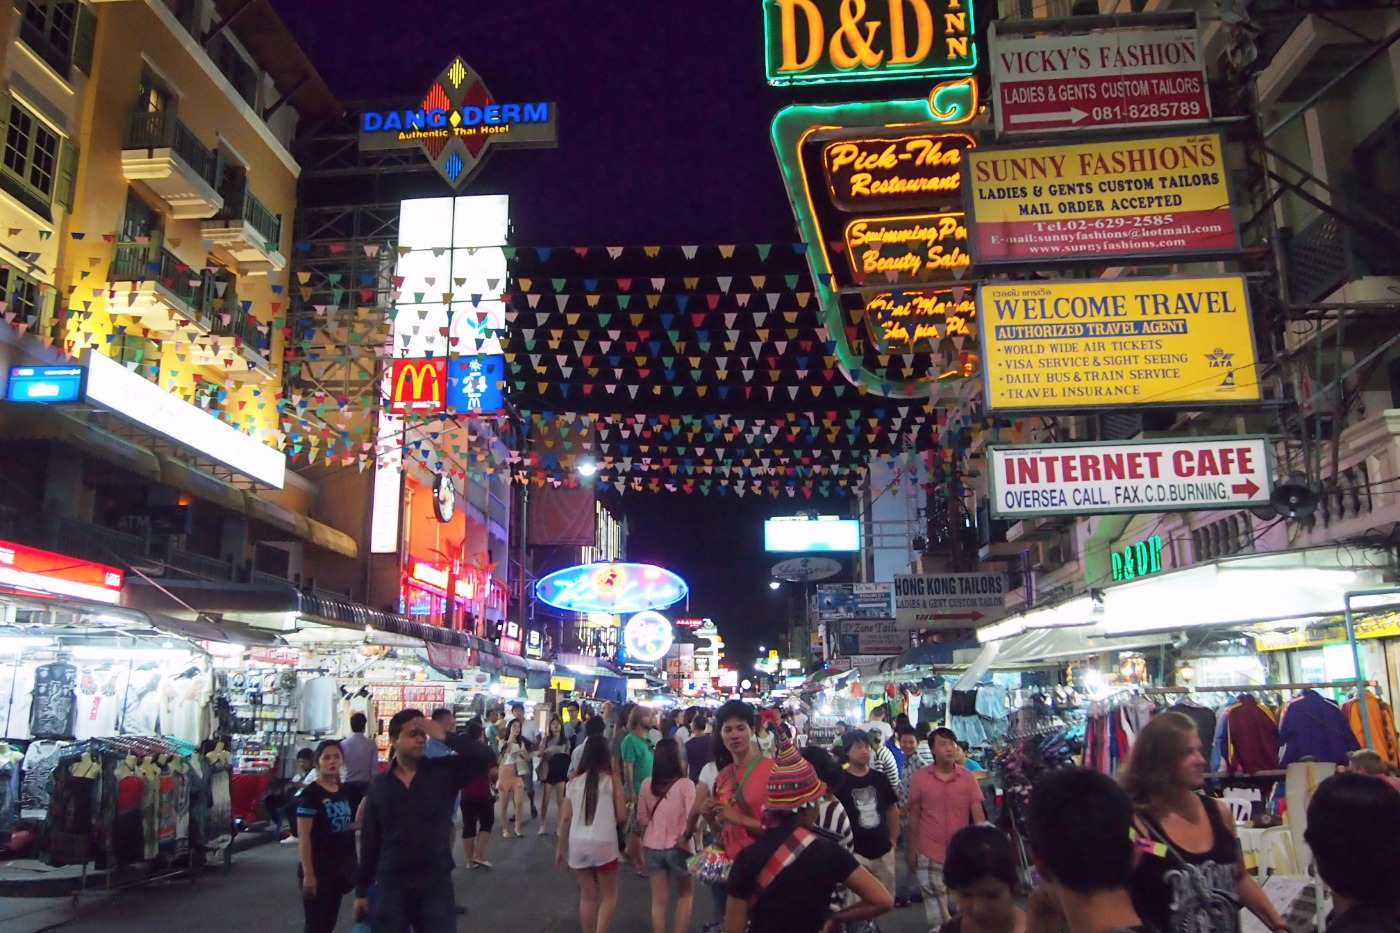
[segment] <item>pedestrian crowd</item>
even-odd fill
[[[386,773],[364,775],[363,722],[346,741],[325,741],[308,754],[291,801],[300,849],[298,872],[308,933],[334,931],[345,894],[354,891],[354,917],[371,933],[447,933],[466,909],[455,904],[452,881],[454,815],[460,811],[466,868],[489,871],[485,848],[498,818],[504,838],[517,838],[530,818],[546,836],[551,806],[557,814],[556,866],[577,880],[579,926],[586,933],[610,933],[617,908],[620,874],[629,870],[649,880],[652,933],[690,933],[697,882],[709,890],[713,931],[739,933],[870,933],[883,913],[921,901],[931,932],[955,933],[1238,933],[1243,908],[1273,933],[1291,930],[1244,865],[1229,810],[1203,793],[1205,764],[1194,722],[1175,713],[1160,714],[1140,731],[1119,780],[1079,767],[1049,771],[1032,788],[1025,840],[1034,872],[1025,872],[1006,833],[985,821],[982,789],[965,748],[948,728],[928,729],[922,738],[905,721],[887,722],[879,715],[839,735],[831,751],[801,742],[806,723],[735,699],[710,712],[697,709],[661,716],[645,706],[570,711],[541,728],[525,719],[523,707],[471,721],[458,733],[450,710],[399,712],[388,725],[392,756]],[[1308,809],[1307,840],[1336,904],[1326,928],[1343,933],[1400,932],[1400,791],[1358,768],[1322,782]]]

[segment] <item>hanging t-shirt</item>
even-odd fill
[[[30,733],[37,738],[71,738],[75,705],[75,689],[78,672],[76,666],[66,662],[58,661],[36,668],[30,717]]]
[[[160,728],[162,733],[196,745],[203,741],[212,730],[212,710],[210,702],[212,695],[212,674],[200,668],[193,672],[187,669],[164,679],[161,689],[161,710]]]
[[[76,690],[77,698],[74,721],[74,737],[79,740],[117,735],[117,724],[124,696],[124,671],[89,668],[80,673]]]
[[[52,774],[58,763],[60,753],[65,743],[54,740],[39,740],[30,744],[23,759],[20,789],[20,805],[22,811],[46,811],[49,805]]]
[[[29,723],[34,683],[34,671],[32,667],[20,664],[16,661],[9,664],[0,665],[0,738],[22,739],[30,737]]]
[[[336,724],[337,690],[335,680],[328,676],[319,676],[302,683],[299,705],[299,731],[316,734],[327,734],[335,730]]]
[[[157,672],[136,671],[130,675],[127,690],[124,698],[119,727],[122,734],[155,734],[159,731],[162,697],[162,675]]]
[[[848,771],[837,796],[845,808],[850,819],[855,853],[865,858],[872,859],[880,858],[892,849],[889,823],[887,817],[889,808],[897,804],[899,797],[884,774],[872,770],[859,777]]]

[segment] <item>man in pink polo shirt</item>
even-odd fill
[[[948,841],[961,827],[984,821],[983,794],[973,773],[957,763],[958,744],[956,734],[947,728],[939,728],[930,733],[928,741],[934,756],[934,764],[920,769],[911,776],[908,794],[909,837],[906,842],[906,858],[909,870],[918,876],[927,920],[935,932],[950,916],[943,870]]]

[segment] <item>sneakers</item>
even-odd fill
[[[279,844],[287,845],[289,844],[294,845],[298,843],[298,838],[290,835],[278,840]]]
[[[474,869],[480,868],[481,869],[492,869],[494,866],[489,861],[483,860],[475,860],[470,867]]]

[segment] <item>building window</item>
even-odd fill
[[[43,315],[44,296],[40,288],[40,283],[9,267],[0,267],[0,300],[6,301],[6,311],[16,314],[15,320],[36,328],[40,325]]]
[[[16,7],[21,14],[20,39],[65,79],[71,79],[71,69],[75,66],[85,73],[90,73],[92,52],[95,38],[96,18],[91,8],[75,0],[16,0]]]
[[[256,106],[258,85],[258,76],[257,72],[227,38],[221,33],[212,40],[207,49],[209,56],[219,70],[230,82],[238,94],[251,106]]]
[[[10,100],[6,118],[4,151],[0,159],[1,177],[9,191],[48,219],[48,209],[54,198],[55,182],[59,169],[61,142],[59,135],[32,113],[16,102]]]

